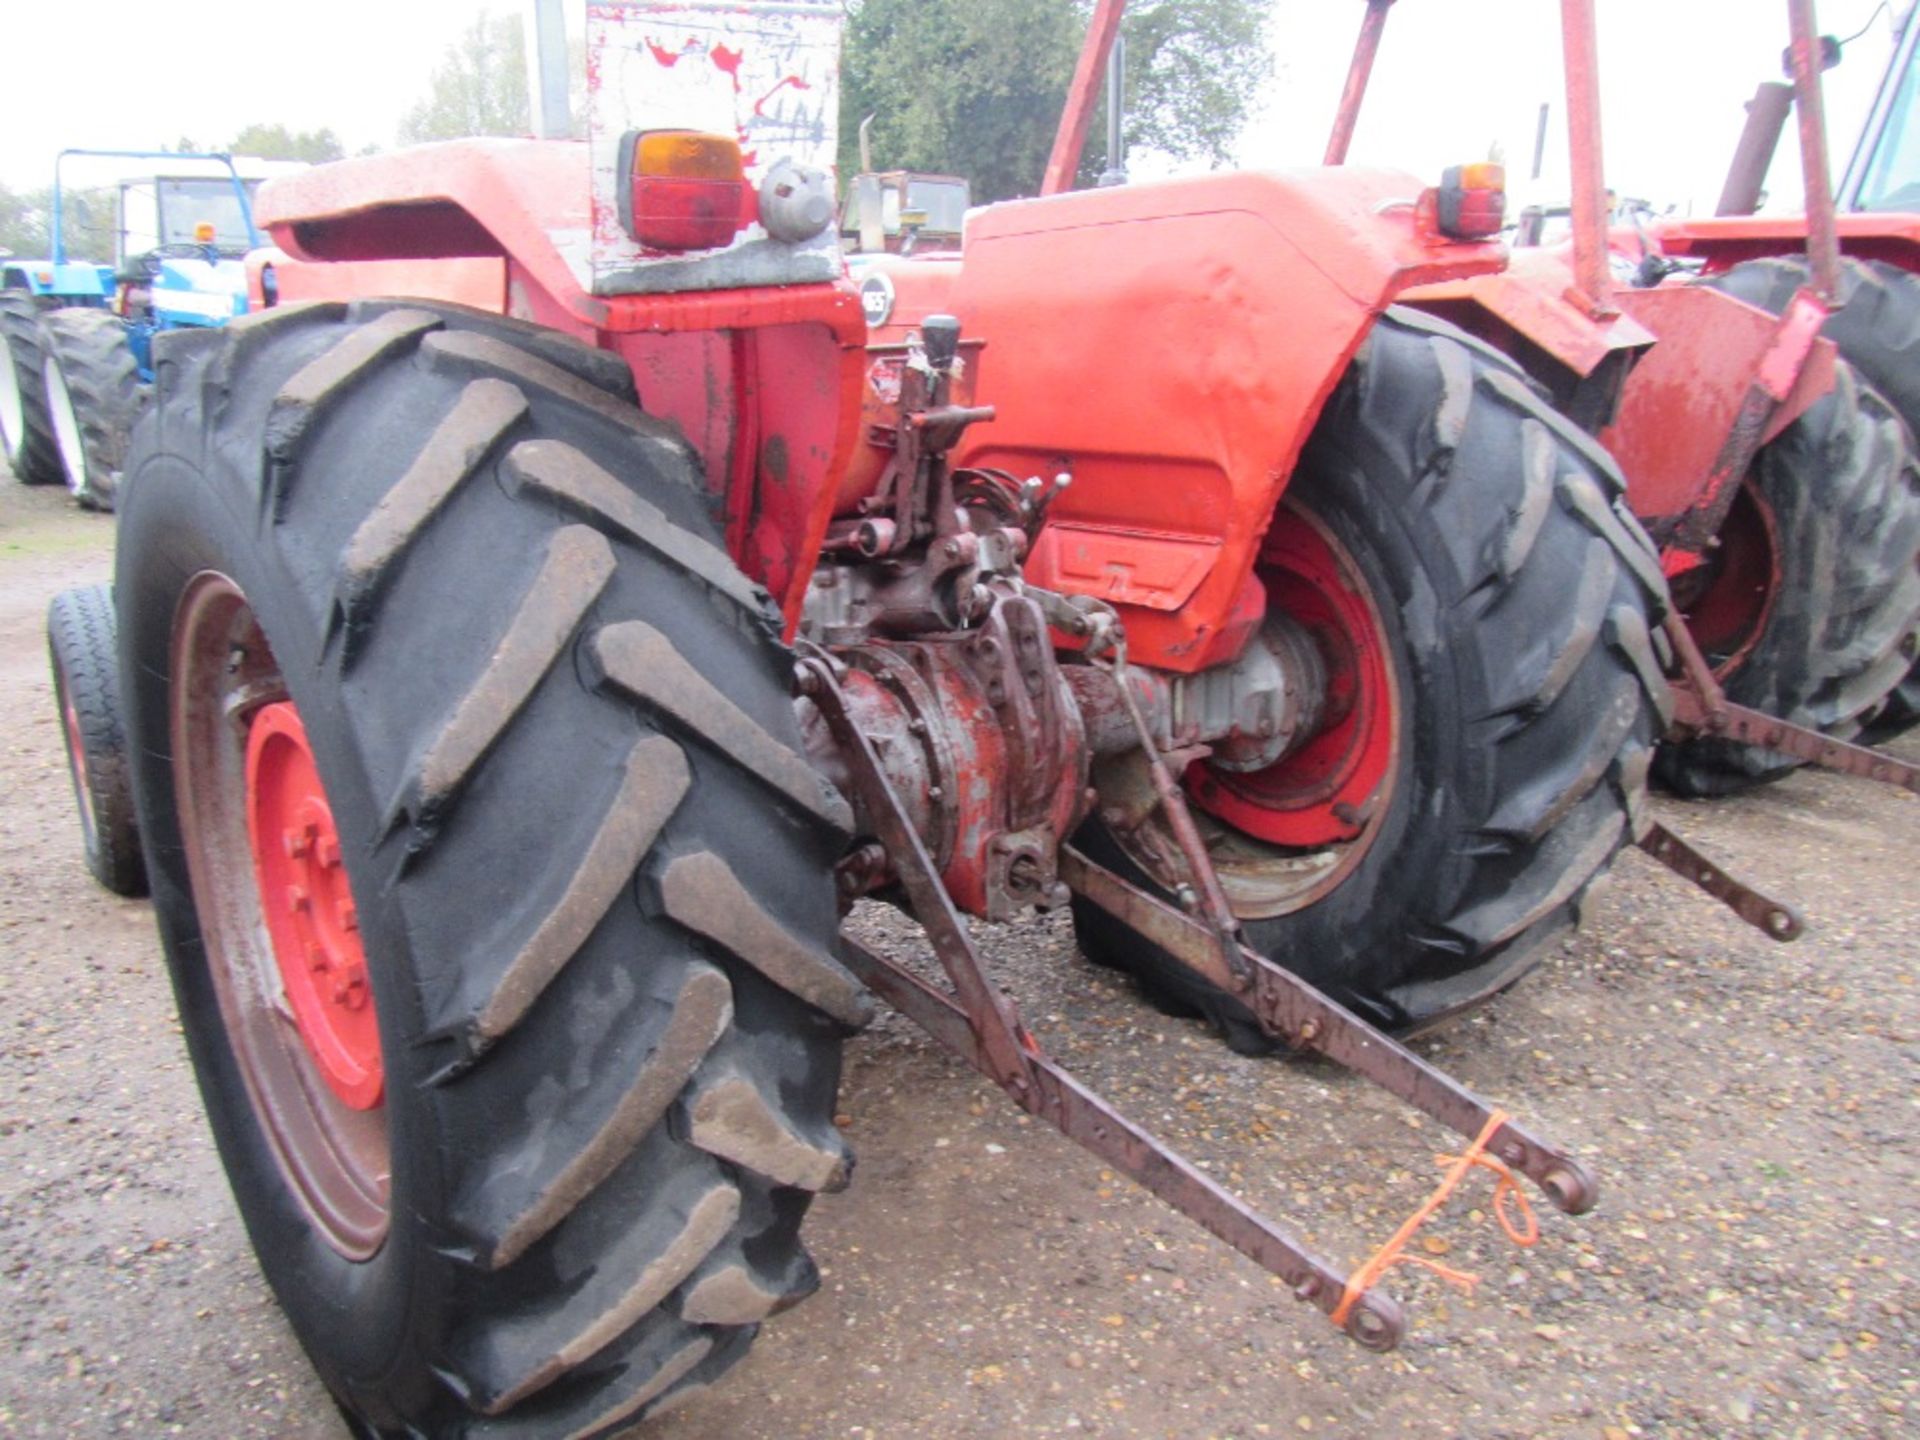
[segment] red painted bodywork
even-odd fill
[[[1050,527],[1026,565],[1028,579],[1045,587],[1098,595],[1121,609],[1135,660],[1187,673],[1232,657],[1265,611],[1253,564],[1299,454],[1327,398],[1379,312],[1409,286],[1498,270],[1505,254],[1499,245],[1449,243],[1422,224],[1419,181],[1398,172],[1344,170],[1289,173],[1251,172],[1096,190],[991,207],[970,217],[964,258],[944,297],[967,335],[982,342],[975,400],[995,407],[996,419],[970,429],[953,458],[961,465],[999,467],[1022,477],[1070,472],[1074,482],[1052,505]],[[895,306],[901,324],[915,318],[904,303]]]
[[[1683,284],[1616,292],[1616,301],[1660,340],[1637,362],[1624,391],[1616,420],[1599,437],[1628,477],[1628,501],[1637,516],[1656,527],[1696,506],[1737,413],[1773,342],[1780,321],[1771,315],[1704,286]],[[1762,439],[1773,438],[1832,386],[1835,350],[1830,340],[1817,340],[1785,399],[1772,413]]]
[[[1671,256],[1704,260],[1707,273],[1718,273],[1744,261],[1776,255],[1805,253],[1808,233],[1805,217],[1761,215],[1660,222],[1653,231],[1661,250]],[[1920,274],[1920,213],[1850,213],[1836,216],[1836,228],[1841,254],[1864,260],[1880,260]]]
[[[1589,297],[1575,285],[1572,246],[1513,250],[1506,271],[1419,287],[1402,296],[1406,302],[1431,311],[1482,337],[1506,353],[1515,353],[1514,337],[1530,342],[1579,377],[1591,374],[1609,355],[1619,351],[1638,351],[1652,345],[1656,336],[1628,314],[1611,305],[1607,314],[1596,316],[1589,309]]]
[[[1069,469],[1075,484],[1053,507],[1058,533],[1036,548],[1028,573],[1039,584],[1104,595],[1123,609],[1136,659],[1185,672],[1231,657],[1265,611],[1253,563],[1306,436],[1376,314],[1407,287],[1498,270],[1502,248],[1439,237],[1417,180],[1385,171],[1228,175],[1080,193],[991,207],[970,220],[966,260],[883,260],[901,291],[893,325],[901,333],[934,308],[958,313],[966,330],[978,402],[998,406],[998,418],[969,431],[956,461],[1048,476]],[[445,293],[412,266],[457,261],[463,300],[495,306],[589,340],[628,359],[645,408],[681,425],[706,464],[735,558],[780,599],[793,626],[829,520],[869,492],[861,410],[869,386],[865,323],[851,283],[657,295],[593,296],[582,283],[589,212],[586,147],[562,142],[471,140],[326,166],[275,182],[262,193],[259,218],[288,257],[275,268],[284,295],[343,298],[374,293]]]
[[[473,140],[434,145],[315,168],[263,186],[257,215],[288,258],[275,266],[283,298],[344,299],[375,294],[451,299],[542,323],[621,354],[632,365],[643,408],[680,425],[698,452],[727,516],[728,537],[738,564],[780,601],[792,630],[844,475],[858,443],[866,332],[856,291],[846,282],[654,295],[596,296],[583,282],[590,221],[587,148],[572,142]]]

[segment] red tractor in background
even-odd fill
[[[1835,194],[1834,238],[1841,256],[1835,297],[1842,303],[1821,329],[1851,366],[1904,419],[1910,441],[1920,436],[1920,7],[1910,3],[1896,23],[1893,51]],[[1819,245],[1820,218],[1754,215],[1762,183],[1785,117],[1778,92],[1791,86],[1764,85],[1750,107],[1750,142],[1743,145],[1714,219],[1664,222],[1655,227],[1655,239],[1663,255],[1699,265],[1709,284],[1754,306],[1780,315],[1810,278],[1809,245]],[[1870,737],[1886,738],[1920,723],[1920,656],[1866,730]]]
[[[1683,795],[1726,794],[1812,761],[1919,788],[1915,766],[1843,742],[1891,738],[1914,723],[1912,673],[1920,647],[1920,472],[1913,455],[1914,350],[1920,336],[1920,284],[1910,272],[1920,254],[1920,217],[1892,210],[1915,162],[1900,97],[1911,103],[1913,34],[1909,25],[1842,193],[1861,211],[1836,219],[1829,191],[1818,77],[1822,61],[1810,0],[1790,2],[1792,86],[1772,109],[1773,135],[1741,148],[1747,180],[1728,189],[1755,197],[1788,104],[1798,108],[1808,200],[1804,218],[1662,222],[1652,237],[1665,254],[1707,259],[1705,285],[1670,261],[1640,269],[1647,286],[1616,287],[1609,275],[1593,24],[1588,0],[1563,0],[1574,181],[1572,245],[1557,251],[1519,250],[1508,273],[1425,288],[1408,298],[1510,352],[1622,465],[1633,510],[1660,544],[1679,619],[1669,636],[1681,660],[1680,733],[1660,748],[1655,773]],[[1735,264],[1760,254],[1812,250],[1812,260]],[[1372,0],[1369,24],[1383,22],[1390,0]]]
[[[1349,1278],[1081,1086],[1049,1057],[986,970],[964,921],[1071,903],[1089,952],[1151,972],[1247,1042],[1326,1055],[1392,1090],[1574,1214],[1596,1199],[1584,1165],[1389,1039],[1511,985],[1627,841],[1648,832],[1644,780],[1670,701],[1657,647],[1666,586],[1610,459],[1489,346],[1396,300],[1410,289],[1500,270],[1481,176],[1427,188],[1402,173],[1232,175],[1011,203],[976,216],[951,301],[898,342],[872,339],[838,247],[831,180],[838,6],[593,6],[591,141],[459,142],[327,166],[262,191],[275,303],[219,332],[166,335],[125,481],[114,602],[139,833],[185,1030],[222,1156],[268,1277],[320,1372],[363,1434],[602,1436],[717,1375],[817,1279],[797,1234],[811,1194],[845,1184],[852,1160],[831,1121],[840,1047],[878,992],[1051,1123],[1265,1266],[1364,1345],[1391,1347],[1404,1322],[1368,1267]],[[895,900],[922,923],[948,984],[868,949],[839,922],[860,895]]]

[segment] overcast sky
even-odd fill
[[[78,13],[56,4],[10,4],[0,68],[0,180],[17,188],[48,183],[55,151],[64,146],[142,147],[189,136],[211,144],[256,121],[335,130],[350,149],[389,144],[446,43],[481,10],[519,11],[513,0],[297,0],[269,5],[252,0],[91,0]],[[1394,8],[1352,153],[1355,163],[1397,164],[1432,179],[1445,164],[1485,157],[1492,141],[1503,144],[1515,190],[1523,190],[1539,104],[1553,104],[1548,166],[1538,197],[1565,196],[1565,147],[1556,0],[1401,0]],[[1786,35],[1786,0],[1598,0],[1608,181],[1621,192],[1710,211],[1754,84],[1777,75]],[[1242,162],[1269,166],[1318,162],[1362,8],[1361,0],[1274,0],[1274,82],[1242,145]],[[1886,58],[1890,28],[1882,15],[1826,79],[1836,177]],[[1868,23],[1880,0],[1819,0],[1821,29],[1844,36]],[[1769,188],[1775,206],[1797,207],[1798,167],[1790,126]],[[576,29],[585,0],[568,0]],[[76,46],[75,14],[91,42]]]

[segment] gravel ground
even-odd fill
[[[1482,1277],[1470,1298],[1407,1268],[1388,1281],[1413,1312],[1409,1342],[1392,1357],[1362,1353],[1260,1271],[1012,1107],[895,1015],[852,1046],[841,1110],[862,1161],[852,1189],[818,1204],[810,1235],[825,1276],[821,1294],[771,1325],[745,1365],[647,1430],[652,1437],[1265,1436],[1906,1436],[1920,1430],[1916,1071],[1920,1066],[1920,896],[1914,885],[1920,799],[1832,777],[1802,773],[1757,795],[1708,807],[1661,803],[1661,818],[1758,885],[1803,905],[1811,933],[1793,947],[1773,946],[1636,854],[1625,857],[1585,928],[1509,997],[1420,1046],[1445,1067],[1582,1153],[1603,1177],[1601,1208],[1578,1221],[1546,1213],[1537,1249],[1511,1249],[1486,1215],[1486,1182],[1474,1180],[1432,1228],[1426,1251]],[[4,794],[0,937],[10,1001],[0,1044],[0,1436],[190,1436],[240,1440],[342,1440],[344,1433],[260,1281],[204,1128],[146,905],[110,898],[84,875],[43,655],[43,609],[57,588],[108,575],[112,522],[73,511],[60,493],[15,486],[0,473],[0,794]],[[1087,1079],[1341,1262],[1358,1261],[1427,1193],[1445,1137],[1388,1097],[1328,1067],[1243,1060],[1078,957],[1064,918],[986,932],[987,945],[1044,1042]],[[908,946],[911,927],[882,911],[860,920],[880,943]]]

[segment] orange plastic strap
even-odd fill
[[[1495,1217],[1506,1236],[1518,1246],[1529,1247],[1537,1242],[1540,1232],[1529,1200],[1507,1164],[1485,1153],[1486,1146],[1509,1117],[1504,1111],[1493,1110],[1476,1138],[1461,1155],[1436,1155],[1436,1162],[1449,1168],[1432,1194],[1366,1262],[1347,1279],[1340,1304],[1329,1315],[1335,1326],[1343,1326],[1354,1307],[1390,1267],[1402,1263],[1418,1264],[1471,1293],[1479,1277],[1403,1251],[1425,1222],[1443,1206],[1471,1170],[1477,1167],[1491,1171],[1497,1177],[1493,1199]]]

